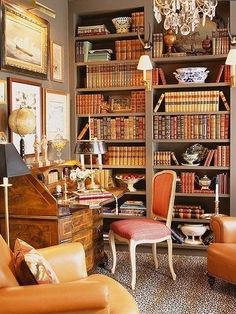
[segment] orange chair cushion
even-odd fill
[[[164,237],[169,236],[171,235],[171,231],[164,223],[157,221],[155,221],[151,219],[146,218],[144,219],[132,219],[122,220],[116,221],[111,224],[110,229],[116,234],[121,237],[129,240],[132,239],[137,241],[142,240],[157,240]]]

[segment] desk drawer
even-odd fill
[[[92,210],[88,209],[83,209],[85,210],[80,210],[72,214],[72,223],[73,233],[75,233],[79,231],[84,229],[91,228],[93,223],[93,219]]]
[[[72,241],[75,242],[79,242],[83,245],[85,250],[86,250],[92,246],[93,240],[93,229],[89,229],[87,230],[83,230],[79,232],[75,233],[73,231],[72,237]]]

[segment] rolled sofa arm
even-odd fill
[[[220,216],[214,216],[211,221],[211,229],[213,230],[214,236],[214,242],[221,243],[236,243],[236,217]]]
[[[106,285],[100,282],[82,282],[84,283],[76,282],[70,283],[43,285],[38,285],[3,288],[1,290],[0,297],[1,313],[24,314],[68,313],[76,313],[80,314],[87,313],[91,314],[96,313],[107,314],[109,308],[108,304],[109,300],[108,295],[108,289]]]
[[[85,255],[84,249],[81,243],[77,242],[73,242],[69,243],[64,243],[57,245],[41,249],[37,249],[47,260],[50,264],[55,272],[58,278],[60,283],[65,282],[69,282],[81,279],[87,277],[87,272],[86,268]]]

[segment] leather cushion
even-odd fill
[[[227,281],[235,284],[236,282],[236,244],[234,243],[213,243],[208,246],[207,260],[207,269],[208,273],[212,275]]]
[[[25,242],[17,238],[15,242],[14,253],[14,262],[16,274],[18,280],[21,285],[45,284],[53,283],[57,283],[59,282],[57,277],[50,265],[42,255],[36,250],[31,246]]]
[[[171,235],[171,231],[170,230],[164,223],[158,221],[154,221],[153,219],[144,218],[146,219],[134,219],[120,220],[112,223],[110,227],[113,232],[119,236],[123,238],[125,238],[129,240],[132,239],[137,241],[140,240],[157,240],[161,238],[166,237]]]

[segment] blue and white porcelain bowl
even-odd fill
[[[209,72],[206,67],[190,67],[186,68],[180,68],[176,69],[176,72],[173,72],[173,73],[178,81],[178,83],[204,83],[207,77]]]

